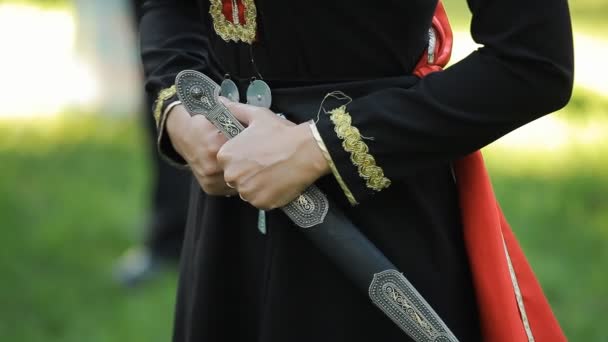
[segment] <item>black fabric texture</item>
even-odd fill
[[[393,184],[380,192],[369,189],[342,145],[327,114],[319,114],[317,126],[340,172],[361,205],[351,208],[332,175],[322,178],[317,183],[357,226],[417,288],[461,341],[480,340],[477,308],[463,239],[457,192],[450,163],[525,124],[565,105],[571,94],[573,78],[572,32],[566,0],[468,0],[473,16],[471,35],[482,47],[443,72],[434,73],[421,80],[410,74],[427,45],[427,32],[437,2],[419,0],[372,3],[368,1],[294,1],[256,0],[258,37],[253,45],[223,41],[213,30],[208,0],[190,1],[147,0],[142,7],[141,38],[147,91],[153,94],[173,84],[176,73],[187,68],[201,71],[219,82],[226,72],[244,88],[251,77],[262,75],[273,90],[273,109],[297,123],[316,118],[321,101],[329,91],[341,91],[354,99],[347,107],[354,124],[365,137],[371,153]],[[176,309],[174,342],[213,341],[408,341],[407,337],[331,264],[279,211],[268,212],[268,235],[261,235],[257,229],[257,210],[236,198],[207,197],[203,202],[200,188],[193,182]],[[329,108],[344,104],[330,99],[324,107]]]

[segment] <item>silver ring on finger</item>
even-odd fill
[[[244,198],[243,197],[239,192],[239,195],[240,199],[244,201],[245,202],[249,202]]]
[[[228,182],[226,182],[226,186],[232,189],[235,189],[235,186],[232,185]]]

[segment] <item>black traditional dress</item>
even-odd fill
[[[192,0],[149,0],[144,3],[140,30],[147,91],[159,95],[157,118],[173,98],[171,87],[177,73],[185,69],[199,70],[220,82],[227,72],[240,86],[243,94],[251,77],[263,78],[273,90],[273,110],[298,123],[317,118],[317,128],[337,170],[316,183],[376,246],[404,273],[461,341],[481,340],[481,327],[465,244],[452,163],[520,126],[565,105],[572,89],[572,45],[569,15],[566,0],[468,0],[473,16],[472,35],[483,47],[445,71],[420,79],[411,72],[429,44],[428,31],[437,2],[416,0],[375,2],[364,1]],[[337,270],[279,211],[267,212],[267,235],[258,232],[258,210],[236,198],[208,197],[203,203],[199,186],[193,181],[176,310],[174,341],[408,341],[407,337]],[[161,119],[159,141],[161,151],[175,162],[183,162],[164,133]],[[331,98],[323,103],[327,94],[338,91],[353,99],[350,103]]]

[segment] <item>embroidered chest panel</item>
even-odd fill
[[[223,40],[227,41],[242,42],[250,44],[256,39],[257,18],[257,12],[254,0],[210,0],[210,13],[212,17],[214,30]]]

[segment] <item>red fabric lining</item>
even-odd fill
[[[507,248],[522,295],[525,309],[534,339],[538,342],[556,342],[567,341],[531,268],[496,200],[480,151],[476,151],[454,163],[463,223],[465,242],[470,263],[480,316],[483,341],[492,342],[524,342],[528,341],[517,302],[504,248]],[[432,23],[436,33],[435,61],[432,65],[428,63],[428,56],[426,50],[415,69],[414,74],[419,77],[441,70],[450,59],[453,40],[451,28],[443,5],[439,1]]]
[[[239,22],[241,25],[245,25],[246,24],[245,13],[245,8],[244,4],[242,0],[237,0],[238,8],[238,12]]]
[[[223,0],[222,3],[222,12],[224,16],[228,21],[232,22],[232,1],[230,0]]]
[[[233,4],[232,0],[222,0],[222,12],[226,20],[235,24],[242,25],[246,24],[245,12],[245,8],[244,4],[242,0],[237,0],[238,13],[239,23],[233,23]]]

